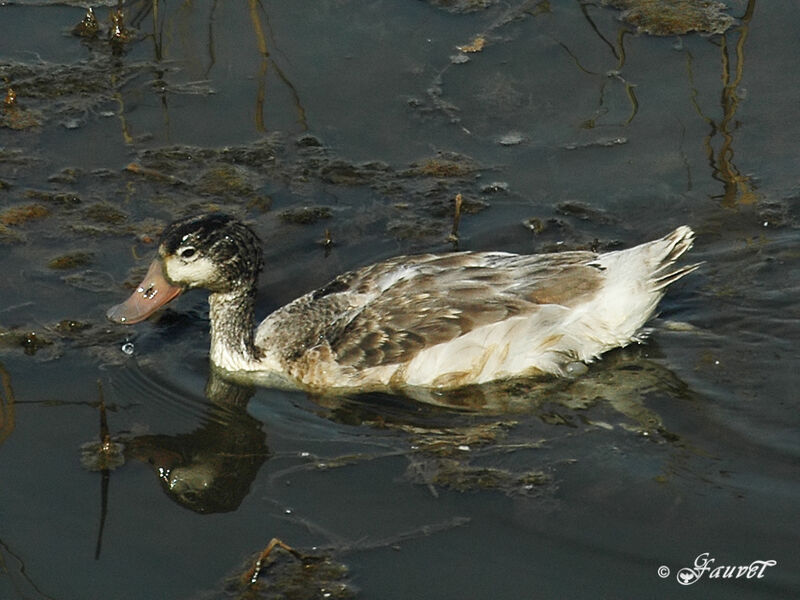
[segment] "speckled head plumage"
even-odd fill
[[[261,243],[255,233],[247,226],[227,215],[214,213],[191,217],[173,223],[163,232],[159,247],[159,254],[163,263],[164,275],[170,283],[183,288],[201,287],[214,292],[227,293],[243,287],[251,288],[263,266]]]
[[[260,240],[249,227],[226,215],[214,213],[186,218],[170,224],[163,233],[158,248],[158,254],[141,283],[126,301],[111,308],[107,313],[109,319],[116,322],[132,324],[144,320],[187,288],[205,288],[215,293],[254,297],[256,281],[263,264]]]

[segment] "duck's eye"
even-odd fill
[[[178,254],[181,258],[186,259],[193,257],[196,253],[196,249],[193,247],[188,247],[181,249],[178,253]]]

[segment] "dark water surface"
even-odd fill
[[[725,33],[648,34],[654,27],[607,6],[574,2],[316,2],[131,2],[124,6],[126,34],[108,43],[110,2],[94,5],[102,31],[95,40],[70,34],[85,12],[85,3],[9,2],[0,9],[0,206],[0,599],[309,597],[424,598],[792,598],[800,596],[800,454],[797,386],[800,278],[797,3],[731,0],[726,15],[699,27]],[[326,400],[270,389],[245,390],[213,379],[209,371],[205,294],[188,293],[160,315],[130,329],[105,323],[105,309],[122,299],[149,262],[159,230],[176,216],[219,208],[250,221],[265,241],[266,267],[258,309],[262,315],[347,269],[400,253],[448,249],[455,194],[465,197],[457,247],[522,252],[627,247],[689,223],[698,233],[691,260],[705,261],[703,268],[670,289],[647,344],[611,353],[575,382],[520,382],[448,398],[478,411],[451,410],[379,395]],[[235,583],[273,537],[321,558],[306,565],[279,549],[252,590]],[[685,587],[676,576],[704,553],[718,566],[763,566],[761,577],[713,578],[710,570]],[[101,465],[97,444],[106,432],[111,464]]]

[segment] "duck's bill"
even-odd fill
[[[160,260],[156,259],[152,262],[146,275],[143,280],[130,297],[124,302],[113,307],[107,311],[107,318],[117,323],[132,324],[142,321],[180,294],[184,289],[169,283],[164,276]]]

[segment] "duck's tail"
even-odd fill
[[[696,270],[703,263],[696,263],[675,269],[671,269],[676,260],[692,247],[694,239],[694,231],[686,225],[676,228],[673,232],[660,239],[644,245],[652,247],[651,258],[653,269],[651,277],[651,281],[654,290],[662,290],[682,277]]]
[[[694,233],[690,227],[683,225],[662,238],[648,242],[626,249],[600,254],[597,258],[595,264],[614,273],[610,280],[620,282],[635,282],[651,292],[662,292],[670,284],[697,269],[703,263],[698,263],[680,267],[676,269],[672,268],[677,259],[691,248],[694,240]]]
[[[667,286],[698,268],[699,263],[674,268],[675,261],[691,248],[695,233],[687,226],[681,226],[662,238],[623,250],[600,254],[594,263],[606,272],[605,281],[602,291],[588,308],[594,320],[594,330],[605,330],[603,351],[615,346],[639,340],[639,332],[646,321],[653,315],[658,303],[666,291]]]

